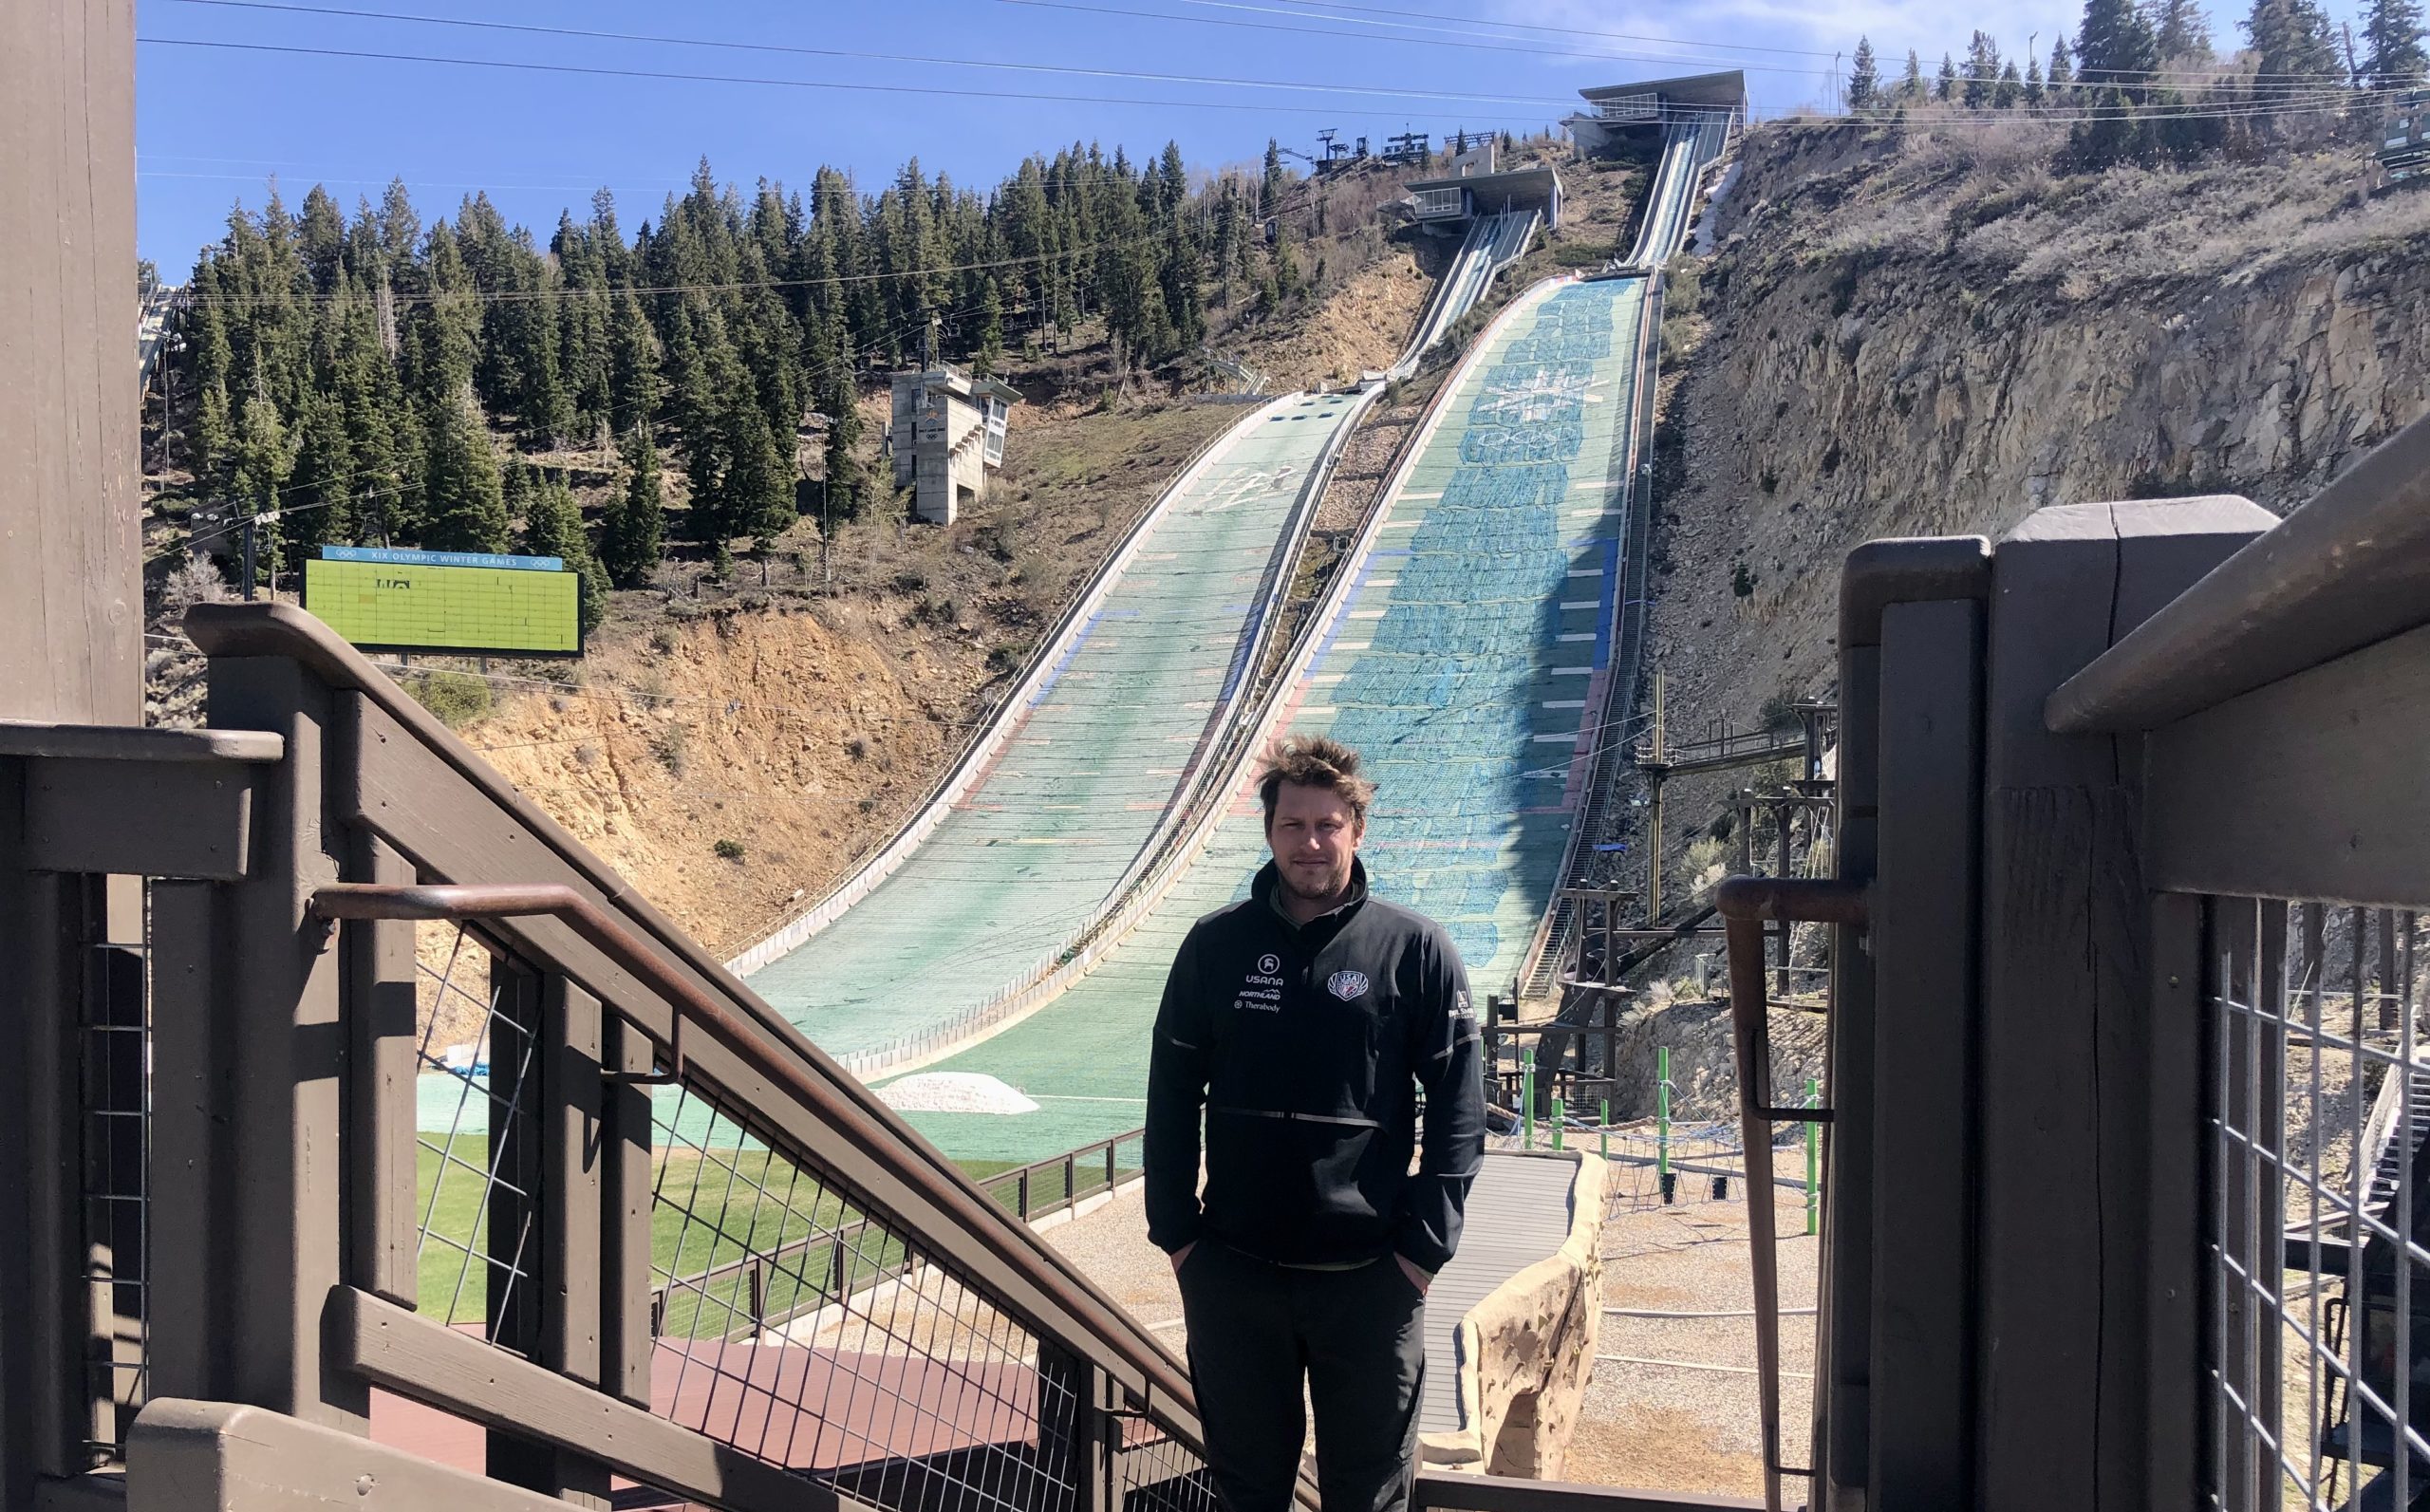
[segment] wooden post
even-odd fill
[[[346,1216],[347,1273],[353,1283],[408,1308],[417,1305],[420,1213],[417,1204],[416,1087],[417,1083],[415,925],[407,921],[351,921],[341,927],[346,965],[343,987],[349,1056],[347,1126],[350,1199]],[[354,876],[382,885],[413,883],[416,870],[401,854],[366,831],[352,832]]]
[[[1870,1480],[1875,1505],[1886,1509],[1963,1505],[1971,1484],[1973,1261],[1969,1196],[1972,1186],[1976,1018],[1976,901],[1981,790],[1983,603],[1970,597],[1888,605],[1881,616],[1878,703],[1879,816],[1869,946],[1876,962],[1873,1073],[1877,1086],[1897,1091],[1873,1102],[1870,1135],[1874,1146]],[[1784,870],[1789,862],[1786,808],[1774,806]]]
[[[306,910],[311,890],[339,877],[348,835],[343,815],[324,797],[324,750],[334,712],[330,692],[299,663],[281,658],[215,658],[208,714],[214,728],[268,730],[284,737],[286,760],[267,772],[256,794],[251,872],[240,883],[170,889],[169,923],[181,941],[156,987],[156,1066],[180,1066],[175,1096],[156,1102],[155,1152],[175,1151],[170,1162],[157,1160],[153,1254],[163,1259],[152,1301],[153,1394],[247,1403],[359,1434],[366,1424],[368,1389],[351,1373],[322,1369],[322,1307],[345,1274],[344,1167],[328,1148],[343,1124],[346,1029],[342,1017],[342,962],[327,928]]]
[[[601,1351],[601,1384],[606,1391],[632,1405],[648,1407],[657,1322],[652,1297],[652,1103],[648,1089],[626,1080],[603,1088],[602,1096]],[[651,1073],[655,1047],[636,1027],[610,1016],[602,1024],[602,1061],[627,1078]]]
[[[11,965],[0,975],[0,1008],[9,1053],[0,1058],[0,1210],[14,1227],[0,1248],[0,1284],[22,1300],[0,1316],[0,1503],[32,1506],[37,1477],[77,1474],[88,1467],[81,1446],[93,1433],[91,1388],[83,1372],[86,1314],[81,1274],[76,1029],[81,983],[78,959],[87,899],[80,879],[22,869],[23,760],[0,759],[0,935]]]
[[[492,959],[489,988],[494,1006],[487,1030],[487,1157],[491,1173],[485,1214],[486,1255],[470,1259],[470,1274],[485,1282],[482,1312],[488,1337],[514,1353],[537,1360],[543,1353],[544,1300],[540,1294],[539,1229],[544,1217],[547,1039],[542,1009],[542,982],[528,965],[504,956]],[[553,1478],[554,1452],[494,1428],[487,1433],[486,1469],[490,1477],[539,1490]]]
[[[2181,1169],[2181,1150],[2156,1148],[2156,1129],[2188,1148],[2200,1137],[2199,1105],[2156,1103],[2174,1084],[2152,1060],[2179,1030],[2158,1017],[2150,969],[2152,909],[2140,877],[2139,751],[2130,743],[2103,736],[2057,737],[2047,731],[2043,704],[2052,690],[2275,520],[2247,500],[2222,497],[2062,507],[2039,511],[1996,549],[1988,659],[1983,918],[1978,1340],[1986,1373],[1976,1408],[1979,1505],[1987,1512],[2030,1507],[2148,1504],[2153,1362],[2141,1300],[2153,1279],[2156,1182],[2162,1169]]]
[[[78,723],[140,724],[142,609],[139,544],[140,424],[134,390],[135,265],[133,6],[126,0],[52,0],[0,8],[0,191],[9,208],[0,238],[0,718]],[[0,1505],[35,1505],[37,1477],[81,1474],[89,1465],[84,1441],[108,1433],[108,1383],[87,1376],[85,1353],[100,1323],[86,1281],[79,1175],[81,1097],[77,1036],[84,976],[79,954],[90,941],[140,939],[140,914],[114,920],[104,888],[71,876],[28,874],[16,867],[23,762],[0,762],[0,1282],[10,1301],[0,1313]]]
[[[540,1313],[538,1362],[572,1379],[594,1386],[604,1384],[604,1335],[611,1320],[603,1241],[608,1202],[604,1113],[605,1024],[599,999],[563,976],[551,976],[543,984],[538,1097],[532,1107],[539,1130],[539,1230],[534,1239],[539,1263],[533,1296]],[[551,1454],[541,1488],[575,1504],[602,1508],[609,1504],[610,1477],[606,1465],[560,1451]],[[754,1325],[764,1316],[764,1293],[755,1299]]]
[[[10,210],[0,233],[0,718],[86,723],[140,724],[142,607],[140,574],[140,428],[134,383],[136,354],[133,6],[126,0],[47,0],[0,9],[0,190]]]

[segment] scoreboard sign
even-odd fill
[[[304,606],[354,645],[366,650],[550,657],[582,655],[579,574],[566,569],[562,558],[331,546],[304,564]]]

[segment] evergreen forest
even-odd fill
[[[985,372],[1002,365],[1007,348],[1061,349],[1085,324],[1125,372],[1169,364],[1204,341],[1209,307],[1256,311],[1292,297],[1301,281],[1288,226],[1276,216],[1298,183],[1270,146],[1262,172],[1193,184],[1175,144],[1148,163],[1080,145],[1031,159],[983,196],[908,163],[875,196],[823,168],[806,192],[762,180],[747,195],[701,164],[687,189],[628,233],[605,190],[581,218],[565,212],[545,242],[477,194],[427,223],[401,181],[348,213],[318,185],[291,211],[273,188],[257,211],[239,204],[194,271],[171,361],[194,494],[264,519],[258,547],[273,573],[331,542],[559,554],[587,574],[589,618],[604,612],[605,586],[641,587],[677,532],[722,566],[738,544],[767,545],[811,503],[847,520],[888,490],[869,474],[857,400],[864,376],[920,363],[928,351]],[[551,454],[613,448],[619,473],[592,536]],[[671,515],[668,473],[681,475],[682,510]]]

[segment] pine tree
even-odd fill
[[[2086,0],[2075,48],[2078,79],[2088,87],[2115,84],[2128,103],[2140,101],[2159,60],[2151,26],[2129,0]]]
[[[981,376],[991,376],[1002,366],[1004,353],[1002,335],[1002,305],[1000,292],[996,279],[990,275],[985,281],[979,312],[979,330],[973,357],[973,371]]]
[[[1278,221],[1271,250],[1274,287],[1280,295],[1286,298],[1299,292],[1302,285],[1302,277],[1294,242],[1286,221]]]
[[[2366,87],[2384,89],[2417,86],[2430,68],[2430,56],[2425,56],[2422,9],[2417,0],[2370,0],[2362,31],[2366,49],[2362,66],[2363,81]]]
[[[1937,73],[1933,90],[1933,97],[1936,102],[1950,103],[1955,98],[1957,91],[1958,71],[1951,55],[1945,53]]]
[[[2011,58],[2003,64],[1998,79],[1992,89],[1991,103],[1994,108],[2005,110],[2013,108],[2023,95],[2023,84],[2014,62]]]
[[[2047,89],[2051,103],[2065,105],[2075,93],[2075,77],[2069,40],[2063,34],[2054,41],[2047,76]]]
[[[272,513],[280,508],[282,491],[293,470],[294,452],[275,402],[265,395],[257,394],[247,397],[240,411],[234,452],[233,484],[237,510],[259,513]],[[276,530],[274,526],[269,542],[272,572],[277,571]]]
[[[762,551],[797,518],[794,473],[789,446],[781,447],[757,406],[742,406],[732,416],[734,466],[725,479],[729,510],[741,533],[754,537],[756,549]]]
[[[1848,108],[1854,113],[1865,113],[1876,103],[1879,88],[1877,61],[1868,37],[1861,35],[1855,50],[1846,96]]]
[[[2246,26],[2257,60],[2254,91],[2261,100],[2303,100],[2342,84],[2345,73],[2330,23],[2314,0],[2255,0]]]
[[[1274,215],[1287,182],[1278,142],[1270,138],[1265,150],[1258,210],[1259,216],[1262,220]]]
[[[469,390],[439,406],[430,419],[426,465],[426,504],[421,544],[430,550],[497,552],[507,550],[508,517],[499,471],[482,418]]]
[[[521,538],[521,551],[528,555],[556,557],[580,577],[580,625],[586,635],[604,620],[607,609],[608,578],[593,551],[576,500],[562,478],[533,479],[530,483]]]
[[[1908,52],[1899,90],[1900,99],[1909,103],[1920,102],[1925,97],[1925,87],[1919,56],[1912,47]]]
[[[1970,109],[1982,109],[1991,103],[1999,74],[2000,61],[1997,46],[1986,33],[1976,28],[1970,39],[1969,57],[1964,75],[1963,103]]]
[[[2195,0],[2154,0],[2149,18],[2158,56],[2163,65],[2182,62],[2206,63],[2214,57],[2208,18]]]
[[[825,374],[819,407],[829,418],[824,458],[824,501],[830,518],[849,519],[857,515],[869,493],[856,449],[861,433],[854,376],[856,362],[851,334],[838,313],[830,317],[830,344],[834,359]]]
[[[2040,60],[2029,55],[2025,75],[2023,88],[2023,102],[2028,109],[2039,109],[2045,99],[2045,87]]]
[[[341,402],[329,394],[308,390],[298,420],[294,465],[279,522],[284,562],[300,562],[321,544],[348,542],[353,537],[352,498],[355,483],[352,449]]]
[[[599,555],[609,580],[619,588],[646,588],[656,569],[662,548],[664,524],[663,483],[658,455],[645,426],[630,430],[622,443],[626,478],[621,490],[613,495],[605,515]]]

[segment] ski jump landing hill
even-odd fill
[[[1213,803],[1185,824],[1129,908],[1134,921],[1048,1002],[942,1057],[926,1057],[928,1070],[983,1074],[1018,1090],[1037,1110],[1013,1115],[909,1109],[911,1122],[956,1158],[1032,1160],[1136,1127],[1141,1115],[1150,1025],[1174,949],[1194,919],[1242,895],[1265,849],[1253,789],[1254,753],[1283,731],[1326,732],[1361,749],[1380,792],[1364,848],[1379,893],[1429,913],[1450,929],[1480,995],[1518,975],[1555,892],[1624,656],[1623,553],[1636,509],[1651,371],[1650,272],[1675,251],[1691,221],[1696,185],[1726,141],[1728,123],[1694,121],[1670,130],[1639,238],[1622,276],[1540,283],[1512,303],[1476,342],[1444,389],[1352,549],[1272,701],[1243,715],[1256,722]]]
[[[1242,719],[1312,516],[1349,433],[1383,389],[1374,382],[1346,393],[1292,393],[1260,406],[1205,449],[1168,488],[1092,581],[992,722],[908,826],[830,897],[728,963],[844,1066],[867,1077],[917,1064],[1019,1016],[1085,974],[1113,939],[1091,945],[1112,905],[1234,773],[1212,759]],[[1412,371],[1422,350],[1471,307],[1533,233],[1533,216],[1498,216],[1462,246],[1391,377]]]

